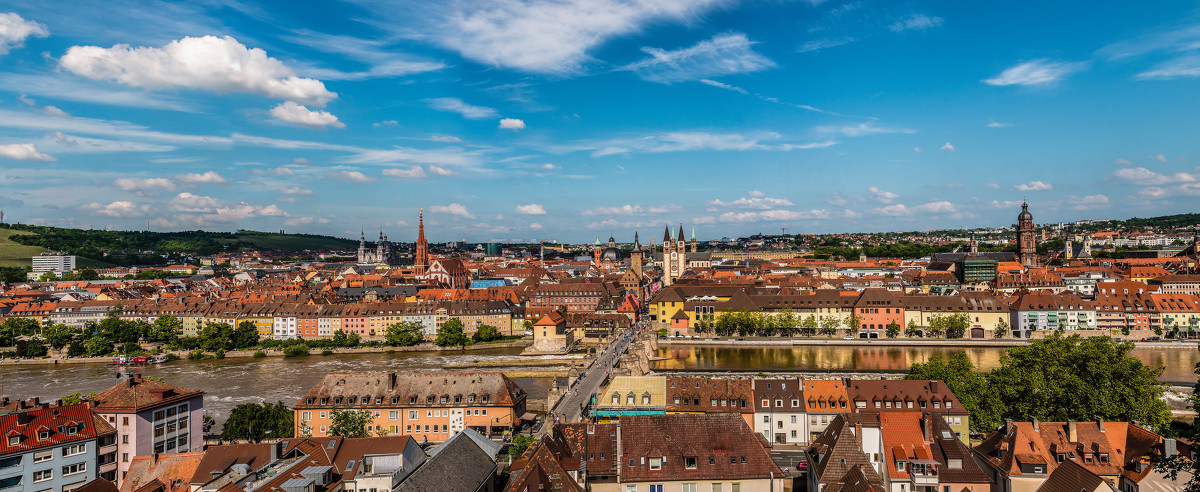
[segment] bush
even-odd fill
[[[265,358],[266,356],[265,352],[261,350],[258,350],[253,353],[253,357],[256,358]]]
[[[218,359],[224,359],[226,354],[224,349],[218,349],[215,353],[215,358]]]
[[[328,349],[326,349],[321,352],[322,357],[323,356],[326,356],[333,355],[333,351]]]
[[[175,354],[171,353],[166,355],[166,361],[175,361],[180,360],[180,357]]]
[[[199,349],[197,349],[188,353],[187,359],[192,360],[201,360],[206,357],[203,351]]]
[[[290,345],[284,349],[284,357],[301,357],[310,355],[309,350],[307,346],[303,344],[293,344],[295,345]]]

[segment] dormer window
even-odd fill
[[[17,435],[13,435],[15,436],[9,436],[8,439],[8,445],[11,446],[15,446],[19,445],[21,440],[21,436]]]
[[[642,404],[645,405],[650,405],[650,395],[648,392],[644,392],[642,396]]]
[[[904,472],[906,463],[905,461],[898,460],[894,463],[896,464],[896,468],[898,472]]]
[[[468,403],[474,403],[475,401],[475,395],[469,395],[468,398]]]
[[[348,398],[347,403],[351,405],[353,405],[356,403],[357,399],[357,397],[352,396]]]
[[[612,404],[617,406],[620,402],[620,397],[619,393],[615,392],[614,392],[612,396]]]
[[[415,396],[410,396],[409,399],[409,404],[416,404],[417,402],[417,397]]]
[[[439,399],[439,403],[447,403],[448,399],[449,398],[445,395],[442,395]]]

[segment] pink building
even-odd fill
[[[93,412],[110,423],[116,430],[116,458],[117,466],[116,481],[119,487],[123,482],[134,457],[147,455],[198,452],[203,450],[203,392],[156,381],[144,379],[139,375],[123,380],[115,386],[95,396]]]

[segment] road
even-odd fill
[[[591,367],[587,369],[583,378],[579,379],[568,393],[562,398],[552,411],[552,415],[559,422],[575,422],[582,421],[582,411],[586,406],[591,395],[600,389],[600,385],[619,358],[627,349],[639,332],[645,328],[647,322],[643,321],[636,324],[628,330],[616,336],[614,340],[597,357]],[[549,429],[550,425],[543,425],[542,433]]]

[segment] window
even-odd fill
[[[122,453],[122,462],[129,462],[129,453]],[[324,428],[322,428],[323,433],[324,432]]]
[[[697,484],[693,483],[684,483],[682,485],[681,492],[698,492]]]
[[[86,444],[78,444],[64,447],[62,455],[66,457],[82,454],[86,451]]]
[[[125,426],[129,425],[129,417],[125,416],[126,417],[122,417],[122,425]]]
[[[53,479],[53,475],[52,470],[41,470],[39,471],[35,471],[33,475],[33,482],[35,483],[47,481]]]
[[[793,438],[797,438],[797,431],[795,430],[791,430],[791,437]]]
[[[792,399],[791,401],[791,405],[793,408],[799,406],[799,400],[797,399]]]
[[[697,468],[697,461],[696,457],[685,457],[684,459],[685,469],[693,469]]]
[[[19,475],[17,476],[0,479],[0,489],[12,487],[19,486],[21,482],[22,476]]]
[[[775,401],[775,405],[777,408],[782,407],[783,407],[783,400],[778,399],[776,400]]]
[[[769,424],[770,420],[770,416],[768,415],[763,415],[763,422]]]
[[[650,484],[648,490],[650,492],[663,492],[663,485],[661,484]]]
[[[302,412],[302,420],[305,421],[310,421],[312,417],[311,418],[312,413],[309,411],[304,411],[306,412]]]
[[[50,438],[50,431],[39,431],[37,436],[38,440],[45,440]]]
[[[327,418],[327,412],[323,411],[320,414],[320,418],[324,419]]]
[[[713,483],[711,484],[712,490],[711,488],[712,492],[723,492],[723,485],[720,483]]]
[[[626,484],[625,487],[625,492],[637,492],[637,488],[636,484]]]
[[[53,459],[53,449],[33,453],[33,463],[38,463],[46,461]]]
[[[411,420],[416,420],[418,417],[418,411],[412,410],[411,409],[408,413],[408,419]]]
[[[661,470],[662,461],[661,458],[649,458],[649,470]]]
[[[732,483],[731,484],[731,492],[741,492],[740,489],[740,483],[736,482]]]
[[[86,472],[86,462],[81,462],[65,466],[62,469],[62,475],[65,476]]]
[[[896,460],[896,468],[898,472],[904,472],[906,463],[907,462],[898,460],[897,462]]]

